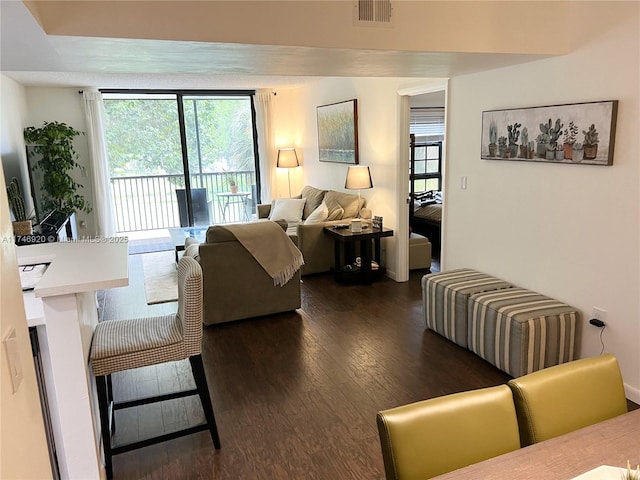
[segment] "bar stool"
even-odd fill
[[[112,456],[202,431],[209,430],[215,448],[220,449],[220,442],[201,356],[203,298],[201,266],[191,257],[182,257],[178,264],[178,310],[176,314],[163,316],[101,322],[94,332],[90,357],[91,364],[96,381],[107,479],[112,479]],[[115,410],[148,404],[193,395],[199,395],[207,422],[196,426],[119,446],[112,445],[112,438]],[[196,389],[160,395],[124,402],[114,402],[111,384],[111,373],[169,362],[183,360],[189,358],[196,385]]]

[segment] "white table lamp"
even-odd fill
[[[345,183],[345,189],[357,189],[359,199],[360,201],[360,189],[366,189],[373,188],[373,186],[369,166],[349,166]]]

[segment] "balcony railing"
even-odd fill
[[[177,190],[185,188],[184,176],[180,174],[111,177],[111,185],[115,206],[116,232],[127,232],[184,226],[184,215],[180,215],[179,203]],[[219,224],[248,221],[255,210],[255,172],[249,171],[208,173],[190,175],[191,190],[198,188],[206,190],[206,205],[194,205],[197,224]],[[228,179],[231,174],[236,180],[239,194],[231,195]]]

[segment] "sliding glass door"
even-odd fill
[[[198,199],[201,203],[205,198],[210,208],[210,216],[220,223],[248,221],[254,209],[258,191],[257,186],[257,171],[251,97],[203,96],[184,95],[182,99],[186,136],[188,167],[190,174],[191,188],[195,207]],[[197,225],[198,214],[194,211]]]
[[[117,228],[118,232],[158,229],[173,227],[249,221],[259,194],[256,139],[252,92],[136,92],[104,91],[104,101],[106,116],[106,138]]]

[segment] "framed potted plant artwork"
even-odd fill
[[[615,135],[618,100],[607,101],[488,111],[482,112],[482,127],[481,158],[488,160],[509,160],[593,165],[612,165]]]
[[[358,164],[358,137],[357,114],[357,99],[346,101],[317,107],[317,117],[319,156],[320,162],[331,162],[351,164]]]

